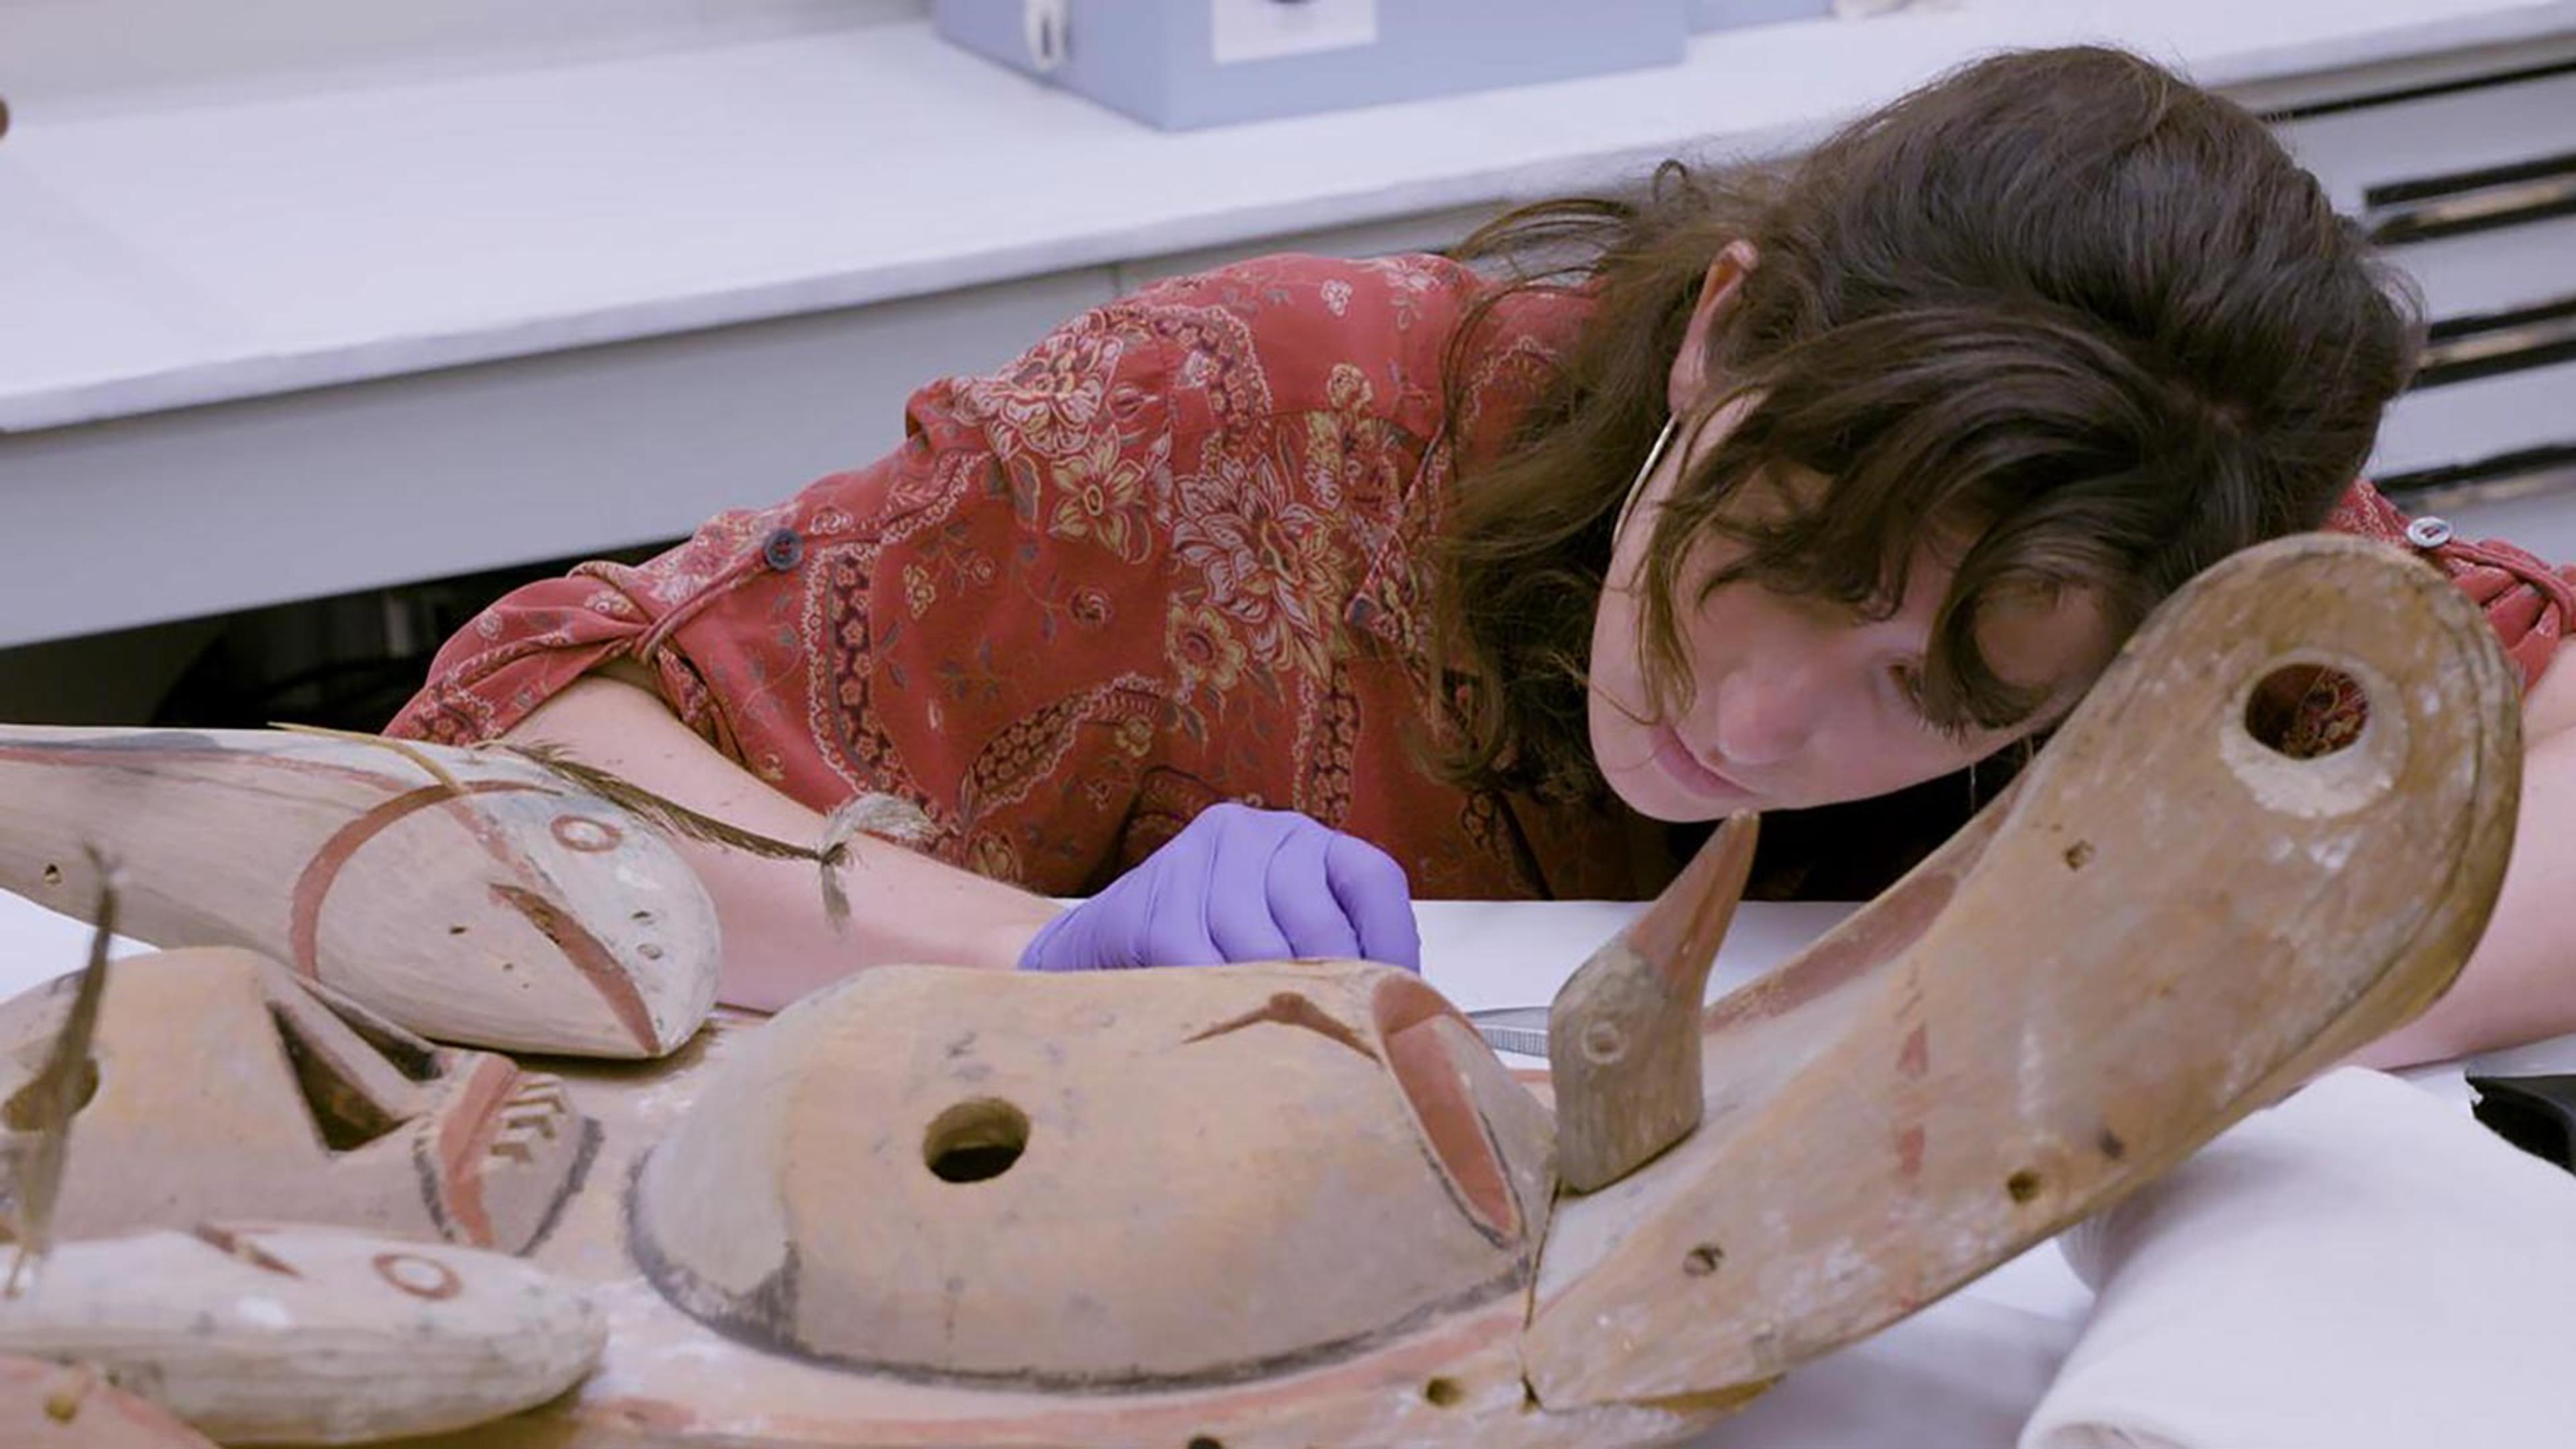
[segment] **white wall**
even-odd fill
[[[21,118],[37,113],[91,112],[171,102],[327,88],[465,69],[513,68],[884,23],[926,15],[930,0],[0,0],[0,94]]]

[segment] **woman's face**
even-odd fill
[[[1640,581],[1655,517],[1690,462],[1718,442],[1738,414],[1723,410],[1683,449],[1670,450],[1649,479],[1618,538],[1596,616],[1590,661],[1589,735],[1596,762],[1618,798],[1643,815],[1665,821],[1706,820],[1746,810],[1794,809],[1887,793],[1964,767],[2063,715],[2106,664],[2116,645],[2088,594],[2007,600],[1988,606],[1977,633],[1986,661],[2007,683],[2048,689],[2050,701],[2023,726],[1951,734],[1928,722],[1915,695],[1936,611],[1948,591],[1960,540],[1925,539],[1912,559],[1906,594],[1891,617],[1868,621],[1830,600],[1783,595],[1751,582],[1728,583],[1701,600],[1704,581],[1740,555],[1741,545],[1705,533],[1677,571],[1673,616],[1692,684],[1688,701],[1667,712],[1647,691],[1641,659],[1644,620]],[[1743,490],[1749,501],[1780,488],[1803,490],[1819,480],[1755,478]]]

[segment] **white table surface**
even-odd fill
[[[1186,133],[1163,133],[949,47],[921,21],[608,61],[200,104],[95,112],[29,103],[0,147],[0,431],[18,431],[918,295],[1115,261],[1584,186],[1682,150],[1784,148],[1963,59],[2001,47],[2112,39],[2224,86],[2576,32],[2576,0],[1963,0],[1864,21],[1821,20],[1699,35],[1676,67]]]

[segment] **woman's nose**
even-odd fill
[[[1716,716],[1708,740],[1723,758],[1712,763],[1722,769],[1729,765],[1768,766],[1796,757],[1807,745],[1824,702],[1814,671],[1796,664],[1770,669],[1744,668],[1724,679],[1715,702]]]

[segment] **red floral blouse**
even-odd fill
[[[1205,805],[1224,799],[1297,810],[1387,848],[1424,898],[1635,897],[1661,888],[1672,860],[1624,809],[1557,806],[1438,783],[1415,763],[1425,712],[1424,611],[1408,562],[1434,529],[1451,472],[1440,433],[1442,353],[1452,326],[1485,283],[1459,264],[1420,254],[1365,261],[1276,256],[1162,283],[1073,319],[999,373],[934,382],[911,398],[902,446],[867,468],[825,477],[775,508],[725,513],[640,568],[596,562],[508,594],[448,642],[389,732],[456,743],[495,737],[583,673],[615,657],[642,661],[682,721],[775,787],[821,810],[864,790],[895,793],[925,810],[935,857],[1051,894],[1088,894],[1142,859]],[[2516,551],[2451,545],[2436,553],[2504,630],[2527,679],[2536,676],[2576,608],[2567,579]],[[1522,295],[1508,300],[1468,390],[1467,445],[1495,437],[1530,396],[1579,312],[1569,298]],[[2394,540],[2406,520],[2359,483],[2333,526]]]

